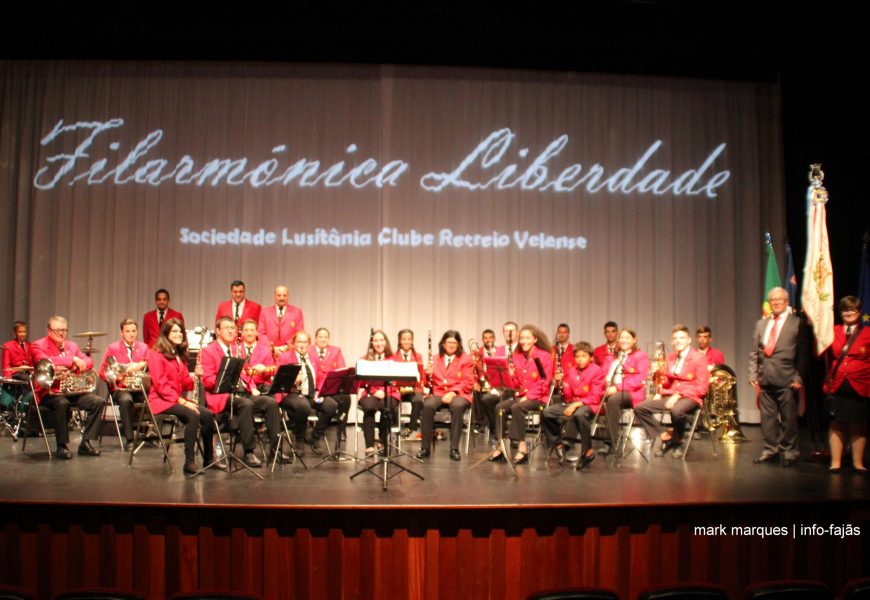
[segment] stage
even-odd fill
[[[520,598],[537,589],[571,585],[594,585],[614,588],[626,599],[648,585],[681,581],[712,581],[724,584],[735,597],[750,582],[786,577],[819,578],[838,590],[846,580],[869,573],[866,540],[870,519],[870,478],[846,469],[836,476],[808,458],[810,447],[805,443],[803,460],[791,468],[751,463],[760,452],[759,428],[743,426],[749,441],[739,445],[718,444],[715,458],[706,434],[694,441],[685,462],[667,456],[646,462],[635,451],[616,469],[600,455],[584,472],[546,464],[542,451],[514,477],[506,464],[484,462],[471,468],[486,452],[482,436],[461,463],[448,460],[448,442],[436,442],[434,456],[421,465],[405,457],[399,461],[426,477],[422,481],[406,473],[391,479],[385,492],[379,479],[366,474],[349,479],[362,466],[352,462],[330,463],[306,472],[299,463],[261,472],[264,482],[244,471],[187,477],[181,473],[181,448],[171,449],[175,473],[171,475],[158,448],[143,447],[130,468],[115,436],[102,439],[103,456],[48,459],[42,439],[29,438],[26,452],[7,435],[0,439],[0,478],[3,524],[0,534],[0,582],[27,586],[46,598],[65,588],[99,585],[136,588],[157,599],[182,589],[225,588],[254,591],[268,597],[431,597]],[[810,535],[809,525],[843,527]],[[707,536],[695,527],[718,527],[716,534]],[[304,457],[309,467],[318,462],[309,449]],[[420,444],[412,441],[403,445],[414,453]]]

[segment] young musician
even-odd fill
[[[602,366],[606,374],[605,379],[605,399],[609,433],[614,444],[618,437],[622,409],[632,408],[642,402],[645,397],[645,381],[649,372],[649,360],[647,355],[638,349],[635,331],[628,329],[623,329],[617,336],[617,347],[618,351],[616,355],[607,355],[605,361]]]
[[[554,447],[560,462],[579,435],[581,440],[581,451],[577,469],[583,469],[595,459],[595,453],[592,446],[591,427],[594,417],[600,406],[605,384],[605,374],[602,368],[593,362],[593,347],[587,342],[579,342],[573,348],[574,365],[566,373],[562,383],[564,403],[552,404],[544,410],[543,419],[544,431],[550,446]]]
[[[474,383],[474,377],[471,358],[463,352],[461,336],[458,331],[450,330],[443,334],[438,346],[439,352],[429,372],[432,376],[433,386],[432,395],[424,399],[422,415],[422,428],[423,440],[421,448],[416,457],[422,459],[430,456],[435,412],[442,409],[449,409],[451,415],[450,436],[450,460],[462,460],[459,450],[464,412],[471,406],[471,394]]]
[[[301,368],[296,380],[297,392],[286,395],[281,401],[281,406],[292,415],[294,434],[297,442],[296,449],[299,454],[303,453],[302,442],[308,443],[315,455],[322,456],[319,444],[331,420],[338,410],[338,403],[334,398],[318,396],[317,371],[309,357],[310,336],[305,330],[296,332],[292,340],[293,348],[283,353],[277,361],[278,366],[286,364],[300,364]],[[308,416],[313,408],[317,413],[318,421],[311,436],[306,436]]]
[[[594,362],[600,366],[604,365],[608,356],[612,356],[616,354],[618,350],[617,338],[619,330],[617,324],[613,321],[608,321],[604,326],[604,334],[606,343],[594,349]]]
[[[261,305],[246,298],[246,288],[244,282],[236,280],[230,283],[231,298],[230,300],[220,303],[216,312],[215,321],[224,316],[231,317],[241,332],[242,325],[246,320],[251,319],[257,322],[261,312]]]
[[[143,342],[137,341],[138,331],[138,325],[135,320],[127,318],[120,322],[121,340],[108,345],[99,369],[99,377],[106,382],[114,402],[118,405],[121,419],[121,423],[126,443],[125,449],[131,449],[133,440],[133,427],[134,421],[133,412],[134,402],[140,403],[145,400],[144,394],[141,390],[137,391],[127,389],[122,380],[108,381],[106,375],[109,357],[113,358],[116,364],[123,365],[124,374],[141,373],[148,367],[146,359],[148,348]]]
[[[163,322],[157,341],[147,353],[148,368],[152,382],[148,399],[152,412],[156,414],[166,413],[176,416],[184,425],[185,473],[194,473],[198,471],[195,459],[197,434],[201,433],[204,465],[211,464],[213,456],[213,413],[205,406],[201,406],[185,397],[184,393],[193,389],[194,383],[189,374],[187,363],[187,345],[183,323],[179,319],[171,318]],[[197,364],[196,375],[202,376],[202,366]],[[226,469],[225,465],[218,463],[217,468]]]
[[[267,308],[262,308],[258,321],[258,331],[259,339],[263,342],[269,342],[273,348],[273,354],[276,359],[283,353],[290,350],[296,333],[304,329],[304,317],[300,308],[289,304],[289,292],[287,286],[277,286],[274,291],[274,298],[275,304]]]
[[[517,453],[514,458],[515,464],[522,464],[528,461],[528,450],[525,440],[526,414],[533,410],[543,410],[549,398],[549,386],[553,369],[550,343],[545,334],[538,327],[526,325],[519,332],[519,346],[512,356],[512,364],[510,374],[515,392],[513,398],[504,400],[497,405],[496,410],[503,415],[509,411],[512,419],[509,436],[512,443],[517,444]],[[501,451],[496,449],[490,457],[491,461],[501,460]]]
[[[26,322],[20,321],[16,321],[13,325],[13,338],[3,344],[2,360],[3,376],[9,378],[18,373],[29,370],[28,367],[33,367],[33,362],[31,358],[31,344],[28,340],[28,327]]]
[[[554,365],[554,380],[561,381],[575,364],[573,346],[569,340],[570,336],[570,327],[567,323],[562,323],[557,326],[556,339],[552,350]],[[561,368],[562,374],[558,375],[556,367],[556,359],[559,354],[561,357]]]
[[[712,331],[708,326],[704,325],[697,328],[696,339],[698,347],[698,351],[708,360],[709,370],[712,370],[715,365],[720,365],[725,363],[725,358],[723,353],[719,350],[711,346],[712,338]]]
[[[402,429],[401,434],[403,438],[408,438],[418,430],[420,419],[423,409],[423,385],[426,380],[426,374],[422,358],[417,352],[414,346],[414,332],[409,329],[401,329],[398,334],[398,351],[393,355],[392,360],[400,362],[416,362],[420,378],[417,384],[398,387],[392,391],[392,396],[399,401],[411,403],[411,412],[408,426]]]
[[[155,302],[156,306],[155,310],[146,313],[143,317],[143,342],[150,348],[156,342],[163,324],[167,319],[173,318],[178,319],[184,327],[184,319],[181,313],[169,307],[170,299],[169,291],[161,288],[155,292]]]
[[[319,327],[315,333],[315,344],[309,347],[309,357],[315,369],[315,376],[321,389],[324,381],[329,373],[346,367],[342,352],[339,346],[330,345],[330,331],[324,327]],[[336,402],[337,427],[336,450],[339,446],[341,441],[344,437],[347,414],[350,408],[351,400],[350,394],[339,393],[328,397]]]
[[[635,407],[635,414],[645,429],[649,440],[654,440],[658,437],[661,441],[660,449],[656,452],[656,456],[662,456],[669,450],[675,447],[674,458],[682,458],[682,449],[683,437],[690,414],[701,407],[709,385],[708,359],[691,346],[690,330],[685,325],[677,324],[672,330],[672,346],[674,350],[666,359],[666,370],[661,387],[653,398],[644,401]],[[666,430],[656,418],[654,414],[669,411],[674,432]]]
[[[388,410],[392,412],[393,420],[395,420],[398,403],[396,399],[386,395],[384,386],[371,382],[363,382],[358,391],[358,406],[363,412],[363,431],[366,448],[366,454],[373,454],[375,450],[375,416],[378,411],[382,413],[379,423],[381,445],[386,446],[388,432],[387,425],[387,419],[384,418],[383,411]],[[362,360],[390,360],[393,355],[389,341],[382,330],[375,330],[371,337],[368,351]]]

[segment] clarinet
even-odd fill
[[[564,351],[556,336],[556,346],[555,351],[556,361],[555,374],[563,375],[562,359],[563,357]],[[563,383],[561,379],[555,382],[554,388],[558,394],[562,394]],[[558,335],[558,329],[557,331],[557,337]]]
[[[432,334],[431,330],[428,330],[428,369],[433,371],[431,373],[427,373],[427,382],[426,382],[431,394],[433,389],[434,383],[434,370],[432,348]]]

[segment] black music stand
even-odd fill
[[[513,384],[510,375],[507,357],[484,357],[485,372],[485,376],[492,390],[501,390],[499,394],[501,397],[505,391],[514,390]],[[502,413],[496,414],[496,427],[497,449],[501,452],[514,476],[518,475],[511,459],[510,453],[506,447],[503,429],[504,425],[504,417]],[[489,453],[485,457],[470,467],[470,470],[489,459]]]
[[[399,454],[414,459],[410,454],[406,453],[391,442],[391,428],[392,411],[388,409],[387,399],[390,395],[390,388],[392,384],[401,383],[415,383],[419,381],[419,375],[416,362],[405,363],[394,361],[358,361],[356,371],[356,381],[373,381],[382,383],[384,387],[384,408],[381,412],[381,420],[386,419],[387,442],[380,457],[369,465],[349,477],[353,479],[363,473],[368,473],[382,480],[383,490],[387,490],[387,482],[404,471],[422,480],[426,479],[422,475],[394,461],[397,457],[391,456],[391,448]],[[399,470],[390,475],[389,471],[390,465]],[[382,466],[382,474],[378,475],[373,470]],[[368,363],[362,370],[360,367],[362,363]],[[413,368],[413,375],[409,372]]]
[[[353,366],[328,372],[321,384],[318,395],[322,397],[334,396],[341,394],[349,396],[356,391],[356,370]],[[316,469],[328,461],[358,461],[355,456],[340,450],[342,431],[346,423],[347,411],[338,416],[338,421],[334,451],[311,468]]]
[[[229,424],[232,425],[235,393],[246,361],[241,358],[223,357],[217,374],[214,388],[210,393],[219,394],[229,394],[228,402],[230,403]],[[232,474],[235,470],[246,469],[261,480],[264,478],[223,446],[221,431],[216,413],[214,419],[215,432],[217,436],[216,445],[216,454],[218,454],[211,463],[205,466],[192,476],[194,477],[200,474],[222,462],[226,464],[228,473]],[[234,462],[240,466],[236,469],[233,468]]]
[[[296,384],[296,380],[302,367],[300,364],[288,364],[279,366],[272,380],[271,387],[264,393],[273,397],[277,394],[288,394],[295,390]],[[302,457],[298,455],[284,417],[282,408],[282,412],[281,421],[283,430],[279,437],[272,461],[271,470],[273,473],[277,463],[284,440],[286,440],[292,456],[298,458],[304,469],[309,470]]]

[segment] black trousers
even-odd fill
[[[759,402],[761,415],[761,426],[764,443],[764,455],[781,453],[784,458],[794,460],[799,459],[798,432],[798,412],[799,396],[798,391],[788,387],[780,387],[760,386]]]
[[[498,404],[504,400],[513,398],[513,390],[507,390],[500,392],[497,390],[492,390],[490,393],[484,394],[480,397],[480,407],[490,431],[490,436],[491,440],[496,440],[496,408]]]
[[[609,434],[614,445],[618,438],[620,429],[620,422],[622,410],[632,408],[633,404],[631,396],[628,392],[618,392],[606,398],[606,412]]]
[[[571,417],[564,416],[564,412],[568,405],[564,403],[552,404],[544,410],[543,419],[544,431],[549,446],[552,447],[560,441],[569,444],[575,443],[579,434],[581,446],[584,451],[592,447],[591,429],[593,420],[595,416],[595,409],[586,405],[582,405],[577,408]]]
[[[668,410],[665,405],[667,398],[645,400],[635,408],[635,415],[645,429],[648,439],[653,440],[664,432],[665,428],[655,417],[656,413],[670,412],[672,424],[674,428],[673,443],[681,443],[690,415],[700,407],[695,401],[688,398],[681,398]]]
[[[106,403],[105,399],[91,393],[68,397],[61,395],[50,395],[42,398],[39,405],[46,408],[51,412],[53,419],[57,446],[64,446],[69,443],[68,422],[72,405],[85,410],[87,415],[85,423],[85,428],[82,440],[96,440],[99,436],[99,424],[101,415]]]
[[[378,411],[382,412],[379,424],[379,430],[381,442],[386,445],[388,433],[388,420],[383,413],[384,409],[390,411],[389,421],[395,423],[398,416],[396,411],[398,403],[394,397],[386,396],[383,400],[371,395],[366,395],[358,400],[358,405],[363,412],[363,430],[366,448],[370,448],[374,447],[375,437],[375,416]]]
[[[320,439],[323,435],[331,420],[338,410],[338,404],[333,397],[320,397],[317,401],[298,394],[288,394],[282,401],[281,405],[288,413],[292,421],[294,434],[298,442],[304,440],[306,436],[308,417],[312,410],[316,411],[318,420],[313,433],[313,439]]]
[[[273,396],[263,395],[254,396],[247,394],[234,394],[231,398],[234,415],[237,419],[240,438],[245,453],[252,452],[256,444],[256,430],[254,422],[254,415],[263,415],[269,438],[270,449],[275,450],[277,443],[277,439],[281,431],[281,416],[280,409]],[[223,412],[229,412],[230,403],[228,402]]]
[[[444,403],[441,396],[429,396],[423,401],[422,418],[422,448],[431,448],[434,425],[434,418],[437,410],[448,409],[451,415],[450,434],[450,450],[458,449],[461,438],[464,413],[470,406],[467,400],[460,396],[455,396],[450,403]]]
[[[545,406],[538,401],[525,399],[521,400],[512,397],[502,401],[496,405],[496,413],[502,415],[501,429],[498,428],[494,431],[504,431],[506,415],[510,412],[511,418],[509,437],[513,442],[519,442],[525,439],[526,421],[526,415],[532,411],[536,410],[541,411]]]
[[[209,464],[213,458],[214,413],[205,406],[198,406],[198,414],[192,409],[178,404],[174,404],[163,412],[175,416],[184,424],[184,447],[186,462],[193,462],[195,455],[197,433],[201,434],[203,446],[203,458],[204,464]]]
[[[113,402],[118,405],[120,416],[122,432],[127,442],[133,442],[134,415],[133,410],[135,404],[145,402],[145,397],[143,393],[134,391],[119,390],[112,392]]]
[[[424,408],[424,401],[422,393],[412,392],[412,393],[401,394],[401,401],[411,403],[411,410],[408,428],[412,431],[416,431],[420,425],[420,421]]]

